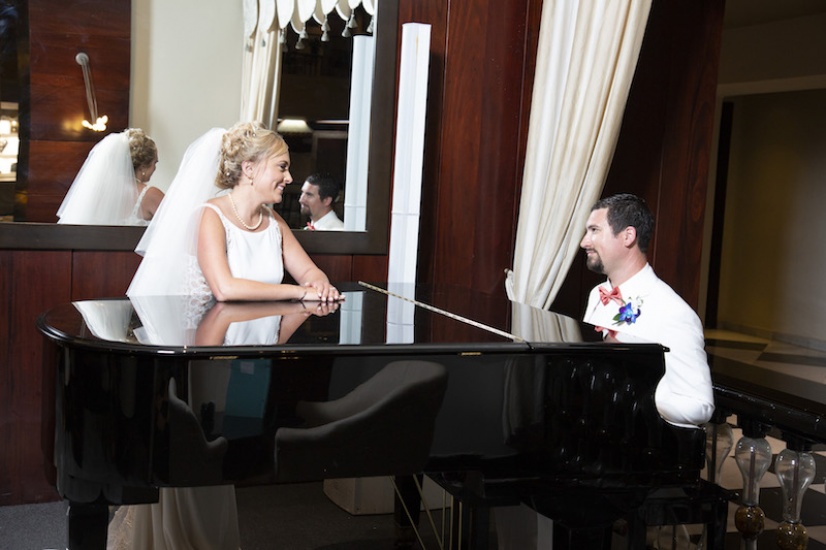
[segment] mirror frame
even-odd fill
[[[371,107],[370,142],[368,173],[367,219],[364,232],[320,232],[293,230],[299,241],[308,253],[334,255],[386,255],[388,250],[388,230],[394,142],[396,95],[395,88],[398,54],[399,9],[397,1],[383,0],[376,14],[376,52]],[[0,227],[0,249],[33,250],[98,250],[133,251],[146,228],[137,226],[93,226],[24,222],[1,222]]]

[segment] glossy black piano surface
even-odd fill
[[[473,472],[487,481],[515,480],[525,495],[552,487],[586,486],[609,491],[631,490],[696,479],[702,466],[703,431],[673,427],[658,417],[653,395],[664,370],[664,348],[655,344],[604,344],[593,327],[570,318],[466,290],[391,287],[391,295],[357,284],[338,284],[347,296],[342,304],[315,316],[315,303],[200,304],[180,297],[98,300],[63,305],[41,315],[37,325],[56,348],[43,379],[55,382],[44,416],[55,418],[44,438],[46,452],[54,453],[58,492],[72,502],[147,503],[157,499],[157,487],[304,481],[338,477]]]

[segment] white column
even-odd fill
[[[401,294],[407,294],[398,287],[415,285],[418,245],[425,121],[430,45],[430,25],[414,23],[403,24],[398,105],[389,252],[388,261],[388,289]],[[388,342],[413,342],[413,305],[391,297],[388,304]]]

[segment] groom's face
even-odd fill
[[[625,251],[625,246],[620,234],[615,235],[608,222],[608,208],[592,210],[586,223],[586,232],[579,246],[586,252],[586,266],[593,271],[610,276],[611,270],[620,260]]]

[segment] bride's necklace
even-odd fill
[[[259,216],[258,221],[255,225],[251,226],[246,223],[239,214],[237,210],[231,193],[228,194],[230,201],[232,210],[236,217],[243,227],[250,231],[256,230],[261,224],[263,220],[263,211],[259,208]]]

